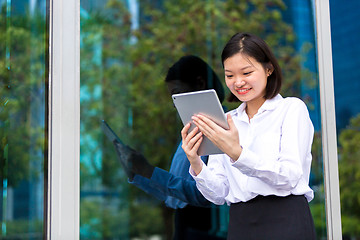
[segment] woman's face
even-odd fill
[[[272,73],[265,69],[264,69],[263,65],[255,60],[255,58],[244,56],[241,52],[231,57],[226,59],[224,62],[225,78],[226,84],[229,89],[239,100],[248,104],[258,102],[262,104],[265,100],[264,96],[266,92],[267,77]]]

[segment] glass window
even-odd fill
[[[224,83],[220,55],[223,47],[229,38],[238,31],[248,31],[263,37],[272,48],[278,59],[283,70],[285,80],[281,94],[285,96],[298,96],[306,102],[316,131],[313,146],[313,160],[310,184],[315,193],[315,198],[310,205],[319,239],[326,238],[326,228],[321,139],[321,127],[316,50],[314,5],[313,1],[297,1],[293,0],[275,1],[159,1],[81,0],[81,148],[80,239],[119,238],[123,239],[157,237],[161,239],[169,239],[183,227],[181,219],[192,219],[194,223],[188,223],[189,234],[194,234],[194,227],[217,240],[226,238],[228,215],[228,206],[213,206],[209,208],[197,208],[210,222],[203,222],[190,213],[196,211],[189,206],[173,205],[182,208],[175,210],[169,207],[170,202],[164,203],[164,196],[159,186],[150,190],[142,185],[153,184],[144,178],[136,185],[132,175],[127,174],[116,152],[114,145],[105,135],[101,127],[101,120],[105,120],[121,139],[124,144],[129,146],[146,159],[141,161],[142,166],[149,164],[165,171],[171,169],[172,159],[181,139],[180,132],[182,125],[173,106],[165,81],[170,67],[184,55],[196,55],[206,62],[220,79],[227,95],[228,91]],[[222,105],[228,110],[238,106],[225,100]]]
[[[360,3],[359,1],[349,1],[345,4],[338,0],[330,0],[331,33],[332,37],[333,63],[335,98],[336,122],[336,126],[338,141],[339,176],[342,225],[343,239],[358,239],[360,235],[360,187],[359,183],[360,179],[360,164],[359,160],[360,152],[360,106],[358,103],[360,100],[360,74],[358,68],[360,61],[358,57],[360,53],[360,47],[358,43],[360,40],[360,24],[358,20]]]
[[[45,223],[46,183],[47,146],[46,128],[47,122],[47,75],[48,71],[47,40],[47,26],[46,1],[21,1],[1,0],[0,6],[0,140],[0,239],[43,239],[44,235]]]

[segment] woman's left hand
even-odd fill
[[[230,114],[227,115],[227,121],[229,126],[228,130],[223,128],[210,119],[202,115],[198,114],[193,116],[192,119],[201,132],[212,142],[233,160],[236,161],[239,157],[242,151],[242,148],[240,144],[238,131],[234,123]]]

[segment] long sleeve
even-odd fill
[[[196,187],[196,183],[188,173],[189,165],[190,165],[185,153],[182,149],[180,144],[176,151],[172,160],[170,171],[168,172],[162,169],[155,167],[152,177],[148,179],[138,175],[135,175],[134,179],[131,183],[148,193],[165,202],[167,206],[175,209],[184,207],[188,204],[195,206],[210,207],[210,202],[206,200]],[[203,161],[207,161],[207,159],[203,159]]]
[[[166,188],[163,188],[169,195],[165,202],[166,205],[173,208],[184,207],[188,204],[195,206],[209,206],[210,203],[204,198],[197,188],[194,179],[189,175],[188,171],[190,164],[184,151],[181,146],[181,142],[180,142],[171,162],[171,166],[169,172],[171,175],[168,176],[167,181],[163,181],[154,175],[152,176],[153,183],[157,185],[157,187],[164,186],[163,184],[166,183]],[[208,157],[204,156],[201,160],[206,164],[208,160]]]
[[[215,204],[245,202],[259,195],[265,196],[270,195],[282,196],[295,195],[305,195],[308,201],[313,200],[313,191],[309,186],[310,169],[312,160],[311,149],[314,131],[306,105],[299,98],[283,98],[279,94],[275,98],[267,100],[259,109],[257,113],[250,121],[245,110],[246,104],[242,104],[236,110],[229,111],[239,132],[240,143],[243,148],[241,155],[236,161],[231,160],[226,154],[213,155],[209,157],[209,162],[196,177],[190,167],[190,172],[195,180],[200,191],[207,199]]]
[[[225,168],[222,165],[221,159],[215,158],[210,158],[207,166],[203,165],[202,171],[196,176],[194,172],[190,166],[189,172],[193,177],[196,181],[196,184],[199,190],[204,196],[207,199],[215,204],[219,205],[223,205],[225,203],[225,199],[229,192],[229,182],[227,177]],[[221,156],[223,155],[218,155]]]
[[[140,175],[136,174],[132,180],[131,182],[129,179],[129,183],[137,187],[145,192],[150,195],[151,195],[161,201],[165,201],[167,196],[164,193],[164,192],[151,186],[150,181],[151,180],[147,178]]]
[[[155,168],[154,173],[150,181],[150,185],[156,189],[163,192],[167,197],[165,202],[168,207],[177,208],[181,208],[189,204],[193,206],[209,207],[210,203],[202,195],[197,188],[195,181],[191,179],[187,179],[183,177],[176,176],[168,172],[158,168]]]
[[[255,152],[246,147],[237,161],[232,165],[239,169],[242,173],[251,177],[250,182],[262,181],[266,183],[271,187],[275,188],[279,191],[289,191],[295,188],[303,176],[304,172],[309,172],[310,169],[303,169],[310,166],[311,158],[310,154],[313,135],[313,128],[306,106],[302,101],[298,100],[293,102],[287,110],[280,128],[280,132],[276,132],[269,134],[265,131],[261,137],[255,140],[261,139],[263,143],[262,147],[263,151]]]

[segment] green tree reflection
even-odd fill
[[[108,0],[105,9],[83,14],[81,20],[81,89],[82,93],[81,106],[81,188],[87,191],[93,189],[96,184],[108,194],[99,201],[91,200],[83,195],[81,206],[81,222],[83,239],[91,235],[107,238],[120,234],[116,229],[116,224],[110,224],[113,228],[109,230],[103,223],[116,217],[116,210],[122,216],[130,219],[124,226],[130,227],[130,232],[120,236],[142,237],[146,238],[153,234],[159,234],[168,238],[171,234],[171,228],[165,227],[165,223],[171,223],[172,219],[165,207],[136,188],[129,188],[123,171],[117,161],[113,147],[104,137],[99,126],[99,119],[106,119],[124,141],[144,154],[152,164],[165,169],[169,169],[171,157],[180,138],[181,123],[172,105],[171,99],[167,92],[164,80],[168,68],[183,55],[193,54],[202,58],[212,66],[219,76],[223,76],[220,56],[223,46],[234,33],[248,31],[263,37],[274,50],[283,69],[285,82],[282,93],[285,96],[301,96],[301,79],[304,74],[300,69],[301,59],[300,54],[294,50],[295,35],[291,26],[283,21],[282,12],[287,8],[281,0],[217,1],[200,0],[196,1],[189,0],[145,1],[139,2],[139,27],[132,28],[133,18],[123,1]],[[121,198],[115,211],[106,211],[107,207],[115,198]],[[317,82],[313,74],[307,74],[309,82]],[[236,106],[226,102],[227,107],[231,109]],[[166,216],[159,221],[160,215]],[[319,152],[320,144],[315,151]],[[89,213],[90,209],[98,209]],[[125,212],[124,207],[130,210]]]
[[[32,13],[14,14],[2,4],[0,15],[0,146],[0,182],[1,222],[2,226],[0,238],[9,239],[26,238],[32,236],[32,239],[42,239],[43,230],[44,194],[43,190],[44,178],[44,161],[47,151],[45,140],[45,121],[46,87],[47,62],[46,58],[47,46],[46,16],[39,11]],[[22,192],[22,199],[13,195],[12,199],[8,194],[10,192]],[[30,192],[35,188],[39,193]],[[14,207],[21,206],[21,211]],[[30,186],[34,187],[29,190]]]
[[[360,239],[360,160],[360,113],[358,115],[352,118],[348,127],[341,131],[339,135],[339,168],[340,190],[342,222],[343,234],[354,239]]]

